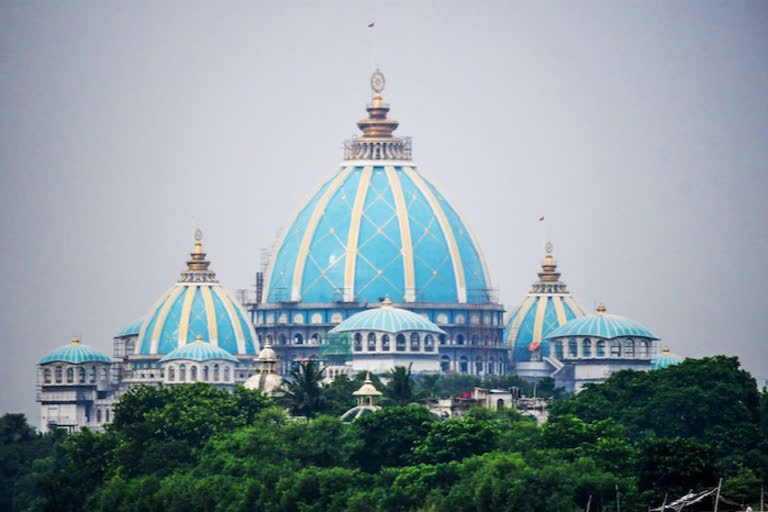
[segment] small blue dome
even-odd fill
[[[129,336],[138,335],[141,329],[144,319],[137,320],[132,323],[121,330],[115,337],[122,337]]]
[[[504,331],[504,340],[512,352],[513,361],[526,362],[530,361],[534,353],[548,354],[550,342],[545,338],[550,332],[572,320],[584,316],[583,310],[571,296],[567,289],[566,284],[562,282],[551,254],[552,246],[548,242],[546,259],[539,274],[539,280],[533,284],[528,296],[524,301],[508,313]]]
[[[655,358],[651,361],[651,369],[654,370],[662,369],[679,364],[683,361],[683,357],[675,354],[671,353],[666,346],[659,357]]]
[[[619,316],[605,313],[605,307],[601,305],[598,309],[598,313],[575,319],[554,330],[545,337],[550,340],[557,338],[576,336],[609,339],[620,337],[639,337],[654,340],[660,339],[651,332],[635,321]]]
[[[199,235],[188,263],[188,270],[182,273],[176,285],[167,291],[155,305],[146,317],[139,332],[136,347],[136,355],[170,354],[176,347],[187,345],[193,342],[197,336],[201,336],[212,344],[222,348],[231,354],[248,355],[256,355],[256,337],[247,315],[237,301],[231,298],[218,282],[205,257]]]
[[[176,360],[190,360],[199,362],[209,360],[225,360],[237,363],[239,361],[225,350],[219,347],[203,341],[199,336],[194,342],[178,347],[171,352],[160,359],[160,363]]]
[[[112,361],[109,357],[98,351],[88,346],[80,344],[79,338],[75,337],[70,344],[60,347],[49,353],[39,360],[40,365],[55,362],[64,362],[73,364],[77,364],[89,362],[96,362],[111,363]]]
[[[405,331],[425,331],[440,334],[446,333],[429,320],[418,314],[403,309],[392,307],[390,300],[385,300],[381,307],[360,312],[353,315],[331,330],[329,334],[358,331],[380,331],[395,334]]]

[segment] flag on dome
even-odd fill
[[[376,23],[372,22],[367,25],[369,29],[370,28],[373,28],[375,24]]]

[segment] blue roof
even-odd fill
[[[360,312],[353,315],[331,330],[330,333],[338,333],[358,331],[381,331],[394,334],[405,331],[426,331],[438,334],[445,334],[443,330],[427,319],[420,315],[407,310],[392,307],[387,305],[381,307]]]
[[[155,354],[169,354],[178,346],[180,339],[189,346],[199,335],[232,354],[257,354],[254,330],[248,316],[237,301],[233,299],[218,283],[186,283],[179,283],[164,294],[147,315],[139,333],[137,344],[137,353],[144,355]]]
[[[670,353],[666,348],[660,356],[656,358],[651,361],[651,369],[654,370],[663,369],[672,366],[676,365],[682,362],[683,357],[675,354]]]
[[[609,314],[592,314],[570,321],[549,333],[545,338],[550,340],[555,338],[575,336],[584,336],[608,339],[612,339],[618,337],[641,337],[654,340],[659,339],[651,332],[635,321],[620,316]]]
[[[117,337],[130,336],[139,334],[142,325],[144,321],[143,317],[142,319],[137,320],[132,323],[121,330],[116,336]]]
[[[576,318],[584,316],[582,309],[569,295],[530,295],[507,315],[504,331],[504,339],[507,345],[512,351],[513,361],[531,361],[531,354],[540,346],[540,354],[550,354],[550,341],[546,338],[553,330]]]
[[[160,359],[160,363],[176,360],[183,360],[202,361],[218,359],[219,360],[225,360],[233,362],[238,362],[238,360],[225,350],[219,347],[203,341],[195,341],[179,347]]]
[[[70,344],[60,347],[49,353],[39,360],[39,364],[43,364],[55,362],[63,362],[75,364],[90,362],[98,362],[111,363],[112,361],[109,357],[98,351],[88,346],[79,343],[73,340]]]
[[[294,301],[324,303],[339,301],[376,301],[383,297],[390,297],[397,302],[489,303],[490,281],[482,255],[471,233],[455,208],[408,163],[394,166],[345,165],[329,180],[323,183],[296,215],[284,233],[272,257],[267,273],[266,302]]]

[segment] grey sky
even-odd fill
[[[485,3],[435,2],[313,4],[184,2],[3,2],[0,6],[0,191],[3,293],[1,303],[0,412],[21,411],[40,422],[34,395],[34,365],[41,355],[75,336],[111,355],[111,335],[142,315],[176,279],[191,248],[194,224],[200,223],[213,269],[229,291],[249,287],[259,266],[260,248],[267,247],[311,189],[340,163],[342,140],[354,134],[369,97],[372,45],[368,22],[376,21],[376,61],[389,80],[384,95],[400,125],[399,134],[412,136],[419,168],[463,214],[479,240],[501,299],[510,308],[524,297],[541,263],[545,238],[551,236],[563,276],[578,301],[588,310],[603,300],[610,311],[633,318],[658,334],[675,352],[695,356],[717,353],[736,354],[761,382],[768,377],[765,332],[768,241],[768,2],[575,2]]]

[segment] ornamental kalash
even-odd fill
[[[327,378],[364,371],[382,372],[394,365],[411,365],[416,372],[490,376],[515,373],[532,380],[553,376],[558,384],[577,391],[585,382],[598,382],[622,368],[649,369],[657,351],[657,337],[635,323],[600,311],[589,318],[561,280],[548,243],[542,270],[527,296],[504,317],[505,308],[498,300],[479,243],[456,207],[445,198],[413,160],[411,139],[394,135],[399,123],[388,117],[390,106],[383,101],[384,75],[377,69],[371,78],[372,98],[365,118],[356,123],[362,133],[344,144],[344,159],[330,178],[318,184],[285,228],[273,250],[265,273],[258,272],[255,300],[238,302],[220,286],[202,248],[202,233],[197,230],[192,255],[176,284],[141,318],[115,335],[112,359],[77,342],[50,352],[38,364],[38,386],[43,430],[56,426],[75,429],[83,424],[97,429],[109,422],[114,401],[127,387],[138,384],[176,385],[199,381],[226,388],[241,384],[263,391],[264,372],[282,376],[300,361],[317,360],[324,366]],[[268,358],[256,357],[267,346]],[[273,384],[268,392],[280,392]]]

